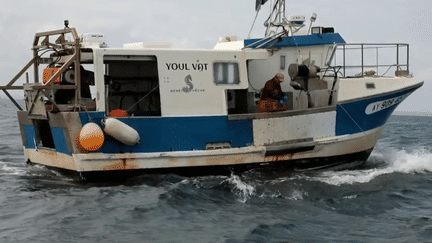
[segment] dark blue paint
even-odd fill
[[[70,155],[73,154],[69,150],[66,143],[66,139],[65,138],[63,129],[58,127],[51,127],[51,131],[52,133],[56,151],[59,152]]]
[[[372,103],[385,100],[404,95],[418,88],[411,89],[392,94],[348,103],[340,104],[337,106],[336,127],[336,136],[359,133],[363,131],[367,131],[384,125],[387,120],[391,115],[398,105],[395,105],[369,115],[368,116],[365,112],[367,106]]]
[[[207,143],[226,142],[230,142],[232,147],[241,147],[253,145],[253,135],[252,122],[249,120],[231,121],[225,116],[213,116],[211,117],[165,117],[151,118],[145,117],[123,118],[116,118],[137,130],[140,136],[141,140],[139,144],[132,146],[127,146],[122,144],[113,138],[107,135],[104,145],[98,152],[110,153],[133,152],[154,152],[177,151],[204,150]],[[88,113],[80,113],[82,124],[86,124],[89,120],[90,115],[91,121],[101,125],[101,121],[104,116],[104,112],[90,112]]]
[[[36,132],[34,126],[30,125],[24,125],[24,129],[26,141],[25,146],[27,148],[35,149],[36,147],[35,140],[36,142]]]
[[[59,152],[70,155],[73,154],[69,150],[66,143],[66,139],[65,138],[63,129],[58,127],[51,127],[51,130],[55,147],[56,151]],[[26,148],[35,149],[37,148],[36,141],[36,131],[34,126],[32,125],[24,125],[24,129],[26,140],[25,146]]]
[[[324,45],[333,44],[346,44],[345,40],[337,33],[328,33],[324,34],[317,35],[295,36],[285,37],[275,40],[277,41],[272,41],[266,44],[260,48],[277,47],[302,46]],[[249,45],[250,48],[253,48],[267,41],[262,39],[245,39],[244,42],[245,47]]]

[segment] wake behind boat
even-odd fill
[[[383,126],[398,104],[423,84],[411,76],[409,69],[409,45],[401,43],[383,44],[349,44],[331,27],[314,26],[317,16],[312,14],[308,28],[304,16],[285,17],[285,1],[277,0],[272,7],[273,11],[265,24],[266,28],[265,38],[238,40],[236,36],[222,37],[213,50],[188,50],[172,48],[169,42],[148,42],[125,44],[123,48],[108,48],[103,35],[95,34],[80,35],[65,22],[65,29],[36,33],[32,48],[35,57],[5,86],[0,87],[17,106],[25,157],[28,162],[79,173],[85,177],[94,174],[123,171],[130,172],[172,172],[182,174],[208,174],[247,170],[252,168],[293,169],[314,169],[367,160],[383,130]],[[22,109],[8,93],[9,89],[24,89],[26,108]],[[33,65],[33,80],[20,86],[12,85]],[[266,1],[258,0],[256,6],[257,12]]]

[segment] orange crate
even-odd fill
[[[44,84],[48,82],[53,75],[61,68],[57,67],[54,67],[52,68],[45,68],[43,71],[43,82]],[[59,83],[61,82],[61,78],[60,76],[54,80],[54,83]]]

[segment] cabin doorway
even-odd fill
[[[123,110],[132,116],[161,116],[161,108],[158,73],[156,56],[124,56],[111,55],[104,56],[105,72],[105,79],[107,91],[107,109],[108,113],[114,110]]]

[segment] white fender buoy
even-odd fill
[[[82,147],[87,150],[90,151],[95,151],[102,147],[102,146],[104,142],[104,134],[100,126],[95,123],[91,122],[85,124],[82,128],[79,135],[79,141]]]
[[[140,141],[140,138],[138,133],[135,129],[115,118],[106,118],[104,121],[104,126],[103,131],[110,136],[116,139],[126,145],[132,146],[136,144]]]

